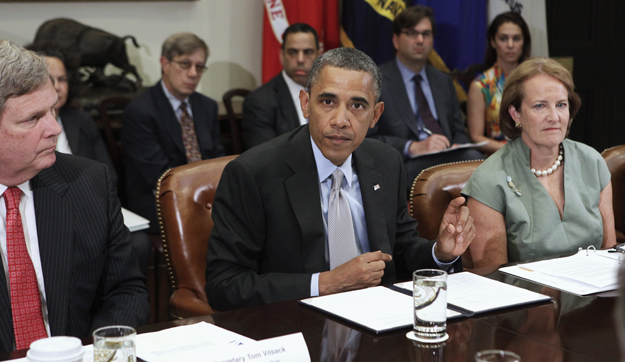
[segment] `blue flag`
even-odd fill
[[[483,64],[486,44],[486,34],[488,25],[487,6],[487,0],[413,0],[412,5],[424,5],[433,8],[436,25],[436,34],[434,44],[434,48],[450,70],[456,69],[464,70],[471,65],[478,63]]]
[[[341,39],[343,46],[350,46],[362,51],[371,57],[378,65],[395,58],[395,51],[392,41],[392,22],[396,15],[406,8],[406,3],[402,0],[343,0]]]
[[[483,62],[486,43],[486,32],[488,23],[487,12],[487,0],[408,0],[408,4],[402,0],[343,0],[341,39],[343,45],[355,47],[369,55],[378,65],[395,58],[395,50],[392,43],[392,22],[395,17],[408,6],[417,5],[424,5],[433,8],[436,24],[436,35],[434,45],[435,49],[450,70],[457,69],[463,70],[471,65]]]

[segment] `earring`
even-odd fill
[[[515,122],[515,128],[520,129],[521,127],[521,126],[520,122]]]

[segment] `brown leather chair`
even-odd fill
[[[427,239],[432,240],[437,238],[441,221],[450,201],[457,197],[461,196],[461,191],[464,187],[475,169],[484,161],[481,160],[450,163],[434,166],[426,169],[421,172],[414,181],[412,186],[409,200],[410,206],[410,213],[419,223],[417,229],[420,235]],[[473,268],[473,263],[470,255],[470,251],[467,249],[462,258],[464,268]]]
[[[233,107],[232,100],[235,96],[241,97],[245,98],[252,91],[245,89],[232,89],[224,94],[222,98],[227,112],[233,149],[233,154],[239,154],[243,152],[243,146],[242,137],[239,128],[239,124]]]
[[[229,162],[238,156],[232,155],[224,157],[196,162],[171,169],[164,173],[158,181],[156,195],[157,209],[164,251],[168,267],[171,286],[174,291],[169,300],[170,312],[176,319],[211,314],[215,312],[209,305],[205,291],[206,254],[209,238],[213,225],[211,214],[214,195],[224,168]]]
[[[625,191],[625,145],[621,145],[606,149],[601,153],[605,160],[611,173],[611,179],[613,191],[613,205],[617,242],[621,243],[625,242],[624,223]]]

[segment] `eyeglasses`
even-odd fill
[[[408,30],[405,30],[401,32],[407,36],[411,39],[416,40],[419,36],[420,35],[422,36],[424,40],[429,39],[433,37],[433,31],[431,30],[426,30],[422,32],[417,31],[412,29]]]
[[[194,65],[190,62],[186,61],[179,61],[171,60],[171,62],[178,64],[181,69],[185,70],[189,70]],[[202,64],[194,64],[195,68],[198,74],[199,73],[200,74],[204,72],[209,68]]]

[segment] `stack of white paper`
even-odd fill
[[[369,330],[379,333],[407,327],[413,324],[413,297],[384,287],[375,287],[301,300],[301,304],[308,306],[347,320]],[[448,310],[448,318],[452,317],[461,316],[460,313]]]
[[[501,268],[500,271],[541,284],[578,295],[585,295],[612,290],[618,288],[618,271],[621,263],[620,258],[624,254],[616,253],[610,253],[606,250],[594,251],[595,250],[582,250],[572,256],[541,261]]]
[[[314,308],[346,320],[377,333],[384,332],[411,326],[413,322],[414,308],[412,294],[412,282],[395,284],[395,290],[385,287],[376,287],[301,300],[301,304]],[[447,319],[472,316],[474,314],[531,303],[550,300],[550,297],[473,274],[466,272],[449,275],[447,294],[448,302]]]
[[[125,226],[129,229],[130,232],[133,232],[149,228],[149,220],[138,215],[122,207],[122,213],[124,221]]]

